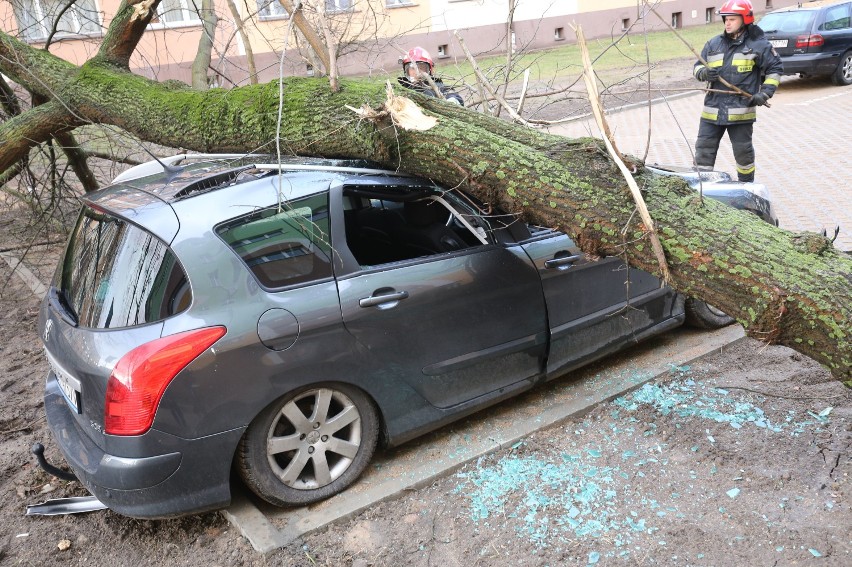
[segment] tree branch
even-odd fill
[[[68,112],[65,106],[55,101],[50,101],[37,107],[31,109],[0,124],[0,173],[4,172],[28,155],[30,148],[38,144],[45,142],[58,133],[67,132],[83,123]]]
[[[297,0],[295,6],[291,0],[278,0],[293,20],[293,22],[306,39],[313,50],[322,63],[327,73],[329,73],[331,68],[331,63],[329,59],[329,54],[328,47],[316,32],[314,28],[301,11],[301,0]]]

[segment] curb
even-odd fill
[[[0,256],[9,266],[14,274],[17,274],[19,277],[32,292],[37,299],[41,300],[47,293],[47,288],[23,263],[18,257],[8,252],[0,252]]]
[[[642,344],[518,396],[396,449],[378,453],[372,464],[354,485],[342,493],[310,507],[291,509],[282,509],[254,501],[241,486],[235,487],[231,506],[222,512],[225,518],[247,538],[255,550],[261,553],[269,553],[333,522],[347,519],[380,502],[396,498],[408,491],[420,488],[448,475],[465,464],[500,449],[506,448],[534,432],[587,412],[597,405],[624,394],[669,371],[738,342],[745,337],[742,327],[736,325],[710,332],[680,329],[653,338]]]
[[[604,115],[610,115],[621,112],[643,107],[650,105],[655,105],[683,98],[694,96],[702,93],[699,91],[694,92],[689,92],[679,93],[669,96],[660,97],[621,106],[612,108],[604,108]],[[578,116],[567,118],[558,122],[558,123],[546,125],[545,128],[549,128],[561,124],[575,122],[595,117],[593,113],[587,113]]]

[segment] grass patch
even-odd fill
[[[530,68],[530,80],[550,81],[579,76],[582,70],[580,49],[574,41],[555,48],[515,54],[512,80],[520,80],[525,69]],[[620,69],[646,66],[646,44],[640,28],[632,32],[613,45],[614,38],[600,38],[587,41],[595,70],[600,73]],[[696,57],[688,47],[670,30],[647,33],[647,50],[652,64],[670,60]],[[682,37],[699,52],[708,39],[720,33],[722,24],[715,23],[678,30]],[[457,58],[455,64],[438,61],[435,74],[449,78],[473,77],[473,68],[464,58]],[[507,59],[504,54],[476,59],[479,66],[490,77],[502,74]],[[685,76],[689,76],[691,69],[687,69]]]

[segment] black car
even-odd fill
[[[765,15],[758,23],[781,58],[785,75],[797,74],[803,77],[818,76],[829,76],[836,85],[852,85],[852,0],[821,0],[802,3],[795,7],[776,10]]]
[[[363,162],[291,158],[280,164],[267,156],[180,156],[139,166],[121,175],[112,186],[88,195],[40,314],[40,332],[49,366],[44,404],[53,438],[79,480],[110,509],[135,517],[163,517],[215,509],[229,504],[232,469],[260,496],[275,505],[306,505],[344,490],[365,469],[377,444],[396,445],[648,337],[680,325],[688,316],[709,328],[732,322],[702,302],[685,299],[647,272],[627,267],[619,258],[587,259],[568,235],[483,207],[469,195]],[[731,204],[769,215],[768,202],[735,183],[717,183],[728,190]]]

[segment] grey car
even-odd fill
[[[783,65],[783,72],[788,75],[797,74],[803,77],[818,76],[828,76],[836,85],[852,85],[852,0],[822,0],[800,3],[796,6],[780,9],[766,14],[758,23],[781,58]]]
[[[266,156],[175,156],[166,163],[151,162],[125,173],[110,187],[84,197],[82,210],[41,311],[38,327],[50,366],[44,404],[54,440],[74,474],[105,505],[119,513],[140,518],[166,517],[216,509],[229,505],[232,470],[260,497],[276,505],[303,505],[329,497],[356,481],[379,445],[394,446],[643,339],[680,325],[686,317],[683,298],[649,274],[610,258],[590,262],[567,235],[485,208],[472,197],[425,180],[376,168],[365,162],[293,158],[280,165]],[[731,318],[711,311],[703,326],[726,324]]]

